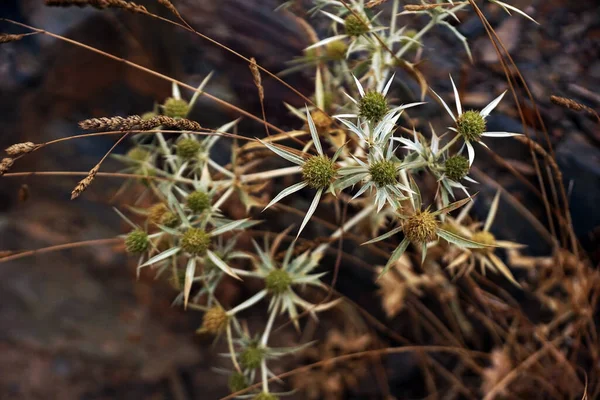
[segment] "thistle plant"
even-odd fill
[[[249,63],[262,111],[260,117],[209,94],[211,73],[193,86],[161,74],[155,75],[172,83],[171,93],[137,115],[90,118],[80,122],[81,129],[96,131],[91,135],[121,134],[117,143],[73,190],[73,199],[82,194],[100,175],[101,163],[109,154],[124,166],[111,175],[126,179],[118,192],[116,212],[129,228],[116,239],[126,253],[137,259],[136,271],[166,279],[174,290],[172,306],[203,314],[196,334],[214,338],[216,346],[227,346],[222,351],[230,390],[241,398],[273,400],[290,392],[277,392],[283,381],[271,382],[289,355],[301,352],[315,344],[306,332],[319,329],[325,311],[348,317],[347,309],[361,308],[338,293],[337,278],[353,279],[354,267],[367,269],[369,279],[376,273],[385,296],[400,299],[401,307],[386,298],[382,303],[389,317],[406,318],[407,323],[386,326],[378,317],[346,319],[349,327],[372,325],[396,341],[395,326],[410,325],[409,339],[444,350],[461,360],[453,370],[465,385],[477,374],[488,366],[469,350],[483,351],[477,343],[499,343],[513,347],[511,354],[534,356],[541,367],[545,361],[545,340],[551,340],[553,354],[560,361],[575,359],[581,354],[559,354],[566,331],[544,336],[573,316],[580,318],[568,332],[592,325],[589,310],[576,312],[568,308],[577,301],[561,303],[561,322],[538,331],[520,321],[528,317],[523,310],[515,310],[505,288],[528,289],[516,282],[509,263],[496,254],[500,249],[517,250],[524,246],[495,237],[491,229],[499,208],[500,190],[490,204],[484,224],[478,222],[473,207],[477,190],[496,184],[476,167],[474,143],[487,147],[484,137],[519,137],[520,133],[488,131],[488,118],[507,94],[503,92],[480,110],[466,110],[454,81],[450,76],[455,110],[435,91],[431,90],[442,106],[422,101],[430,88],[420,62],[431,50],[426,39],[440,28],[460,42],[468,59],[472,59],[468,41],[456,26],[467,12],[479,11],[477,3],[438,0],[403,6],[398,0],[388,1],[389,15],[374,9],[386,2],[357,0],[314,0],[308,16],[328,22],[325,32],[304,26],[311,43],[289,69],[277,75],[260,65],[251,55],[244,56],[219,43],[222,48]],[[286,86],[299,98],[284,105],[297,120],[292,130],[283,130],[265,110],[264,75]],[[208,128],[193,119],[200,96],[226,107],[238,118]],[[164,21],[141,6],[123,1],[53,0],[48,4],[120,8]],[[18,159],[52,144],[27,142],[10,145],[0,167],[0,174],[7,174]],[[312,93],[302,94],[280,77],[303,70],[315,78]],[[175,17],[169,22],[191,34],[198,34],[168,0],[160,1]],[[504,279],[492,289],[479,282],[487,269],[501,274]],[[569,284],[574,288],[594,276],[578,264]],[[570,227],[570,219],[548,207],[550,226]],[[454,124],[441,133],[437,118],[445,109]],[[558,283],[547,284],[533,271],[528,277],[531,285],[539,283],[539,293]],[[522,11],[502,1],[488,0],[506,10],[532,19]],[[373,349],[360,347],[361,352],[380,351],[381,339],[369,333]],[[305,192],[312,198],[306,211],[294,209]],[[217,142],[231,150],[230,159],[215,156]],[[443,365],[425,350],[423,365]],[[2,42],[20,41],[25,35],[2,34]],[[120,154],[112,154],[117,146],[129,140],[129,149]],[[597,295],[582,291],[578,301],[583,304]],[[425,302],[419,299],[428,295],[443,312]],[[412,91],[411,76],[422,91],[420,96]],[[595,337],[595,329],[576,339],[580,341]],[[531,144],[530,148],[550,160],[548,153]],[[128,60],[120,60],[144,72],[149,70]],[[478,337],[473,326],[481,326],[486,336]],[[375,266],[374,259],[387,259],[384,267]],[[479,397],[460,387],[461,396]],[[295,236],[287,236],[296,223],[300,224]],[[276,335],[290,324],[289,335]],[[311,325],[304,325],[304,315],[312,317]],[[291,342],[276,348],[281,337]],[[272,167],[282,160],[292,165]],[[369,282],[359,282],[367,294]],[[533,331],[530,343],[522,339]],[[70,43],[75,41],[51,34]],[[201,33],[199,37],[217,42]],[[518,340],[511,336],[518,329]]]

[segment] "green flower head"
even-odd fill
[[[240,363],[243,368],[248,369],[254,369],[259,368],[262,361],[264,357],[265,353],[264,349],[257,347],[259,346],[255,344],[249,346],[244,349],[240,355]]]
[[[360,18],[354,15],[355,14],[351,14],[346,17],[344,21],[345,31],[347,35],[355,37],[361,36],[369,31],[367,24]]]
[[[189,228],[183,235],[181,239],[180,244],[181,248],[188,253],[197,256],[202,256],[206,253],[209,248],[211,244],[211,236],[202,229],[198,228]]]
[[[478,141],[486,130],[486,122],[484,117],[480,113],[476,111],[470,110],[460,115],[456,121],[458,134],[462,136],[464,140],[469,141]]]
[[[196,157],[201,148],[201,144],[194,139],[190,138],[185,138],[177,142],[177,155],[183,159],[188,160]]]
[[[445,168],[445,172],[448,177],[452,180],[457,182],[464,178],[468,174],[470,166],[468,159],[460,155],[456,155],[447,159],[444,164]]]
[[[127,253],[135,254],[139,254],[143,253],[148,249],[149,245],[149,239],[147,233],[140,229],[136,229],[128,234],[125,240],[125,245]]]
[[[196,191],[192,193],[187,197],[187,204],[191,211],[198,214],[210,208],[211,204],[211,198],[206,192],[202,191]]]
[[[229,388],[232,393],[234,393],[247,388],[248,386],[248,381],[245,375],[241,373],[237,372],[234,372],[230,377],[228,383]]]
[[[382,93],[375,91],[369,91],[360,99],[359,106],[359,112],[360,116],[366,119],[371,122],[379,122],[385,115],[388,109],[387,101]]]
[[[341,60],[345,59],[348,47],[344,41],[340,40],[335,41],[331,42],[326,45],[326,54],[329,59],[336,60]]]
[[[383,187],[387,185],[393,185],[397,183],[397,175],[396,168],[395,164],[391,161],[386,160],[382,160],[374,163],[369,167],[369,172],[373,181],[377,187]]]
[[[172,98],[168,98],[165,102],[163,106],[164,114],[169,117],[174,118],[185,118],[189,111],[189,106],[186,100]]]
[[[268,291],[276,295],[284,293],[288,289],[292,282],[292,280],[288,273],[284,270],[280,269],[274,269],[266,276],[265,281],[265,285]]]
[[[303,179],[308,182],[309,186],[315,189],[324,189],[328,187],[336,174],[334,162],[325,155],[320,155],[316,156],[312,156],[306,161],[302,167],[302,171]]]

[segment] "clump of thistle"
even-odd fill
[[[179,223],[179,219],[177,215],[171,211],[169,209],[164,203],[158,203],[150,207],[148,217],[149,221],[155,224],[159,225],[163,225],[169,227],[174,227]]]
[[[471,110],[465,112],[458,117],[456,122],[457,126],[457,131],[465,140],[470,141],[478,141],[486,130],[486,122],[484,117],[480,113],[476,111]]]
[[[348,47],[344,41],[340,40],[336,40],[327,44],[325,48],[327,57],[333,60],[341,60],[345,59]]]
[[[189,107],[188,102],[182,99],[168,98],[165,102],[163,106],[164,115],[173,118],[185,118],[189,111]]]
[[[437,236],[437,231],[438,223],[436,217],[432,213],[427,210],[416,213],[404,222],[403,231],[405,235],[411,242],[419,244],[433,241]]]
[[[282,269],[273,269],[265,278],[265,285],[268,291],[273,294],[278,295],[283,293],[288,290],[288,289],[292,283],[292,279],[286,271]]]
[[[201,148],[201,144],[197,141],[191,138],[185,138],[177,141],[177,155],[183,159],[188,160],[196,157]]]
[[[208,333],[214,335],[221,333],[225,328],[229,319],[229,317],[226,312],[221,306],[215,306],[211,308],[204,314],[202,326],[198,331],[200,333]]]
[[[353,14],[351,14],[345,18],[344,23],[345,31],[347,35],[357,37],[367,33],[369,29],[366,23],[360,18]]]
[[[388,185],[393,185],[397,183],[397,175],[395,163],[385,159],[374,163],[369,167],[369,171],[372,180],[378,188]]]
[[[470,168],[469,161],[466,157],[460,155],[456,155],[447,159],[444,164],[445,168],[445,172],[446,176],[452,180],[457,182],[464,178],[468,173]]]
[[[241,366],[245,369],[254,369],[259,368],[264,357],[265,353],[264,349],[260,347],[256,344],[251,344],[242,351],[240,355],[240,362]]]
[[[186,201],[188,206],[192,212],[199,214],[206,210],[210,208],[211,204],[211,199],[209,195],[205,192],[199,190],[189,194]]]
[[[233,393],[246,389],[248,386],[248,381],[245,375],[241,373],[237,372],[234,372],[230,377],[228,381],[228,385],[231,392]]]
[[[131,254],[139,254],[143,253],[148,249],[149,245],[149,239],[147,233],[140,229],[136,229],[128,234],[125,239],[125,243],[126,251]]]
[[[359,115],[364,118],[371,122],[378,122],[386,115],[388,108],[387,102],[385,98],[384,94],[376,91],[368,91],[361,98],[359,102]]]
[[[311,188],[318,189],[326,189],[331,183],[336,174],[335,165],[331,159],[325,155],[319,155],[317,156],[311,156],[302,166],[302,172],[303,178]]]
[[[205,255],[210,246],[211,242],[211,238],[209,234],[204,230],[199,228],[190,228],[182,235],[180,245],[183,250],[190,254],[197,256],[201,256]]]

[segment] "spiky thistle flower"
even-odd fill
[[[415,194],[410,198],[414,212],[412,215],[397,214],[400,221],[399,226],[380,236],[366,242],[363,244],[370,244],[375,243],[393,236],[398,233],[403,232],[404,237],[400,243],[392,253],[380,276],[386,273],[393,264],[401,257],[408,247],[410,243],[421,248],[422,258],[424,262],[427,252],[427,244],[439,238],[442,238],[460,247],[485,248],[486,245],[464,238],[442,228],[438,220],[439,216],[450,212],[461,207],[471,200],[471,197],[457,201],[435,211],[430,211],[429,208],[422,210],[421,196],[417,185],[411,177],[411,187]]]
[[[463,110],[457,88],[451,76],[450,78],[454,93],[456,105],[456,116],[443,99],[436,92],[432,91],[440,100],[442,104],[455,123],[455,127],[450,127],[457,135],[453,140],[462,138],[468,151],[469,165],[472,165],[475,157],[475,151],[472,143],[475,142],[487,147],[482,141],[482,137],[508,137],[522,135],[518,133],[502,132],[487,132],[486,119],[489,115],[500,102],[506,93],[505,91],[491,102],[479,112],[471,110],[463,112]]]
[[[276,196],[265,208],[265,210],[286,197],[304,188],[309,187],[317,190],[315,195],[297,234],[298,237],[311,217],[314,213],[318,205],[324,191],[334,192],[333,184],[337,176],[337,172],[336,161],[340,154],[343,148],[339,148],[334,155],[333,158],[329,158],[323,151],[317,130],[311,115],[306,107],[306,116],[313,144],[318,154],[304,158],[273,144],[260,140],[266,147],[281,157],[299,166],[301,169],[303,180],[285,189]]]
[[[470,239],[472,241],[486,245],[484,248],[458,248],[457,251],[451,251],[448,255],[453,257],[447,267],[447,268],[453,271],[462,268],[462,274],[469,274],[475,267],[478,263],[484,275],[487,268],[495,272],[499,272],[515,285],[520,286],[515,279],[507,265],[495,254],[496,248],[511,249],[518,249],[526,246],[509,241],[497,240],[490,230],[497,213],[501,191],[498,191],[495,196],[492,202],[485,222],[482,227],[477,223],[465,227],[461,225],[472,205],[470,204],[462,210],[456,219],[449,218],[448,221],[460,235]]]

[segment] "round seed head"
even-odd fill
[[[126,156],[130,159],[137,162],[144,162],[148,161],[151,155],[149,151],[143,148],[138,146],[139,147],[134,147],[127,152]]]
[[[230,377],[228,383],[229,388],[232,393],[234,393],[247,388],[248,386],[248,381],[244,374],[238,372],[234,372]]]
[[[215,306],[206,311],[203,317],[203,322],[201,328],[197,331],[200,333],[208,333],[213,335],[217,335],[225,329],[229,318],[227,314],[224,309],[219,306]]]
[[[326,53],[328,58],[334,60],[341,60],[345,59],[348,48],[345,42],[341,40],[337,40],[332,42],[331,42],[326,45]]]
[[[333,121],[332,120],[328,115],[323,112],[319,110],[316,110],[311,113],[311,116],[315,125],[319,130],[323,130],[329,128],[331,125]]]
[[[434,215],[433,215],[428,211],[423,211],[417,213],[406,220],[403,227],[403,231],[406,237],[412,242],[417,244],[426,243],[434,240],[437,236],[437,231],[438,223]]]
[[[355,14],[351,14],[346,17],[344,21],[345,31],[347,35],[356,37],[367,33],[369,29],[365,22],[360,18],[354,15]]]
[[[316,189],[324,189],[329,186],[335,175],[335,169],[334,162],[326,156],[322,155],[317,156],[312,156],[306,161],[302,167],[302,171],[303,179],[308,182],[310,187]]]
[[[196,157],[201,148],[201,144],[194,139],[190,138],[186,138],[181,140],[177,142],[177,155],[183,159],[188,160]]]
[[[154,112],[145,112],[141,117],[141,118],[143,121],[147,121],[157,116],[158,115]]]
[[[360,116],[366,119],[371,122],[377,122],[381,120],[385,115],[388,109],[387,102],[384,95],[376,91],[369,91],[360,99],[359,106],[359,112]]]
[[[172,118],[184,118],[188,115],[189,107],[188,102],[182,99],[168,98],[165,102],[163,106],[164,114],[165,115]]]
[[[462,136],[464,140],[469,141],[478,141],[486,130],[486,122],[484,117],[478,112],[470,110],[465,112],[459,116],[456,123],[458,133]]]
[[[417,31],[413,29],[408,29],[410,30],[405,31],[404,36],[408,37],[404,39],[401,41],[402,45],[406,45],[407,43],[411,43],[410,44],[407,51],[413,51],[417,49],[419,45],[414,41],[409,39],[413,39],[416,35]]]
[[[206,192],[202,191],[196,191],[187,196],[187,204],[191,211],[195,213],[199,214],[206,210],[210,208],[211,204],[211,198]]]
[[[136,229],[128,234],[125,240],[126,251],[131,254],[139,254],[144,253],[148,249],[149,245],[149,239],[147,233],[140,229]]]
[[[245,369],[254,369],[259,368],[264,356],[264,350],[256,345],[250,345],[244,349],[240,355],[240,362],[241,366]]]
[[[174,227],[179,223],[179,219],[177,215],[169,210],[169,208],[163,203],[158,203],[150,207],[148,217],[149,221],[155,224],[159,225],[163,225],[169,227]]]
[[[471,238],[472,241],[489,246],[494,246],[496,242],[494,235],[489,232],[485,231],[480,231],[473,234]],[[471,250],[482,253],[491,252],[493,251],[493,247],[488,247],[484,248],[475,248]]]
[[[192,255],[199,256],[205,255],[210,246],[211,242],[211,236],[202,229],[198,228],[189,228],[183,235],[180,242],[180,245],[183,250]]]
[[[274,269],[266,276],[265,281],[265,285],[268,291],[273,294],[278,295],[284,293],[288,289],[292,282],[291,278],[287,272],[281,269]]]
[[[456,155],[449,158],[445,161],[445,171],[446,175],[452,180],[457,182],[464,178],[468,174],[470,167],[468,159],[460,155]]]
[[[391,161],[386,160],[382,160],[374,163],[370,166],[369,171],[372,180],[378,188],[388,185],[393,185],[397,183],[397,173],[395,164]]]
[[[253,397],[252,400],[279,400],[279,397],[276,396],[270,393],[265,392],[261,392]]]

